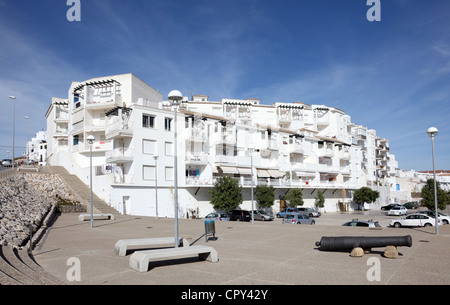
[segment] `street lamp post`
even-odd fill
[[[13,100],[13,139],[12,156],[12,168],[14,171],[15,163],[15,103],[16,97],[14,96],[9,96],[9,98]]]
[[[91,135],[87,137],[87,140],[90,145],[90,227],[93,228],[93,203],[92,184],[92,146],[95,140],[95,136]]]
[[[252,215],[252,224],[254,224],[254,200],[253,195],[254,191],[253,187],[254,183],[253,163],[253,154],[254,150],[252,149],[250,149],[251,165],[251,196],[252,212],[251,217]]]
[[[434,127],[430,127],[427,131],[428,136],[431,137],[432,141],[432,155],[433,165],[434,185],[434,191],[435,211],[435,229],[436,235],[439,235],[438,220],[438,214],[437,193],[437,184],[436,180],[435,163],[434,141],[434,139],[438,133],[438,129]]]
[[[153,157],[155,161],[155,201],[156,215],[156,219],[158,219],[158,174],[157,176],[158,171],[157,164],[158,160],[158,156],[156,155]]]
[[[177,109],[179,104],[183,97],[180,91],[176,90],[172,90],[168,96],[169,101],[171,101],[174,108],[174,207],[175,229],[175,248],[178,248],[179,240],[178,217],[178,181],[177,158]]]
[[[27,167],[29,164],[29,122],[30,118],[29,116],[25,116],[25,118],[27,121],[27,145],[26,149],[27,159],[26,157],[27,163]]]

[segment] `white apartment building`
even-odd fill
[[[31,140],[27,142],[26,152],[28,155],[29,162],[33,164],[37,164],[41,166],[45,166],[47,158],[47,149],[48,145],[47,140],[47,132],[43,131],[39,131]],[[24,162],[26,160],[21,160]]]
[[[325,212],[356,208],[351,202],[352,191],[364,186],[383,188],[382,197],[373,206],[377,208],[389,201],[389,192],[397,167],[395,156],[390,153],[388,140],[377,137],[375,131],[351,122],[351,117],[342,110],[324,105],[310,105],[303,102],[263,104],[257,99],[226,99],[211,101],[204,95],[185,96],[177,110],[158,92],[132,74],[96,78],[82,82],[72,82],[67,99],[54,98],[47,112],[48,152],[48,164],[62,166],[88,184],[89,178],[89,160],[91,149],[95,168],[93,188],[96,194],[122,213],[147,216],[174,217],[174,154],[177,158],[180,217],[202,217],[214,210],[210,202],[210,191],[218,177],[229,175],[237,179],[242,187],[244,201],[241,208],[251,209],[251,185],[272,185],[275,189],[274,213],[280,209],[280,200],[292,188],[301,188],[306,206],[313,206],[318,190],[325,194]],[[175,110],[177,122],[177,152],[175,148]],[[91,134],[96,139],[91,146],[86,140]]]

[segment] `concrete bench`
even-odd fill
[[[111,220],[115,220],[115,218],[113,214],[105,213],[101,213],[103,214],[93,214],[93,218],[107,218]],[[79,221],[85,221],[86,219],[90,220],[91,215],[89,214],[80,214],[78,218]]]
[[[217,252],[214,248],[207,246],[200,246],[181,247],[177,248],[161,249],[153,250],[137,251],[133,253],[130,257],[129,264],[130,268],[140,272],[147,272],[148,270],[150,261],[160,259],[164,259],[177,257],[194,255],[198,255],[200,260],[206,260],[210,261],[214,263],[218,262],[218,256]]]
[[[175,239],[174,237],[163,237],[161,238],[153,238],[131,239],[126,239],[117,241],[115,245],[115,253],[120,256],[125,256],[127,251],[128,247],[138,246],[142,246],[165,245],[174,245]],[[183,238],[179,238],[179,246],[185,247],[189,246],[189,242]]]

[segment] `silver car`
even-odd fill
[[[266,212],[262,210],[253,210],[254,215],[254,219],[257,220],[265,221],[269,221],[274,219],[274,216],[269,214]],[[251,214],[251,211],[250,212]]]
[[[304,214],[288,214],[284,217],[283,222],[283,223],[300,224],[306,224],[315,225],[315,220],[310,218],[309,217],[308,215]]]
[[[229,221],[229,215],[226,213],[215,213],[213,212],[204,217],[205,220],[212,220],[225,221]]]
[[[299,209],[300,213],[302,213],[308,215],[310,217],[319,217],[321,216],[321,212],[313,209],[309,207],[300,207]]]

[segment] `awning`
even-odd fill
[[[278,170],[268,170],[268,171],[270,175],[270,177],[276,178],[280,178],[284,176],[285,174],[282,172]]]
[[[239,174],[239,172],[236,167],[232,167],[222,166],[219,168],[221,168],[224,174]]]
[[[251,175],[252,173],[251,168],[237,168],[237,169],[241,175]]]
[[[262,170],[258,169],[257,171],[258,177],[264,178],[268,178],[271,177],[270,173],[266,170]]]

